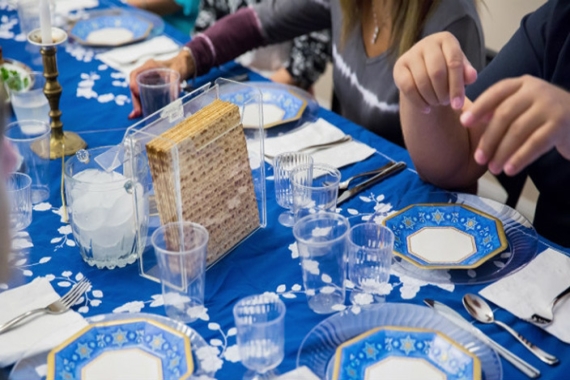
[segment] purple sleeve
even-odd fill
[[[202,75],[206,73],[213,67],[227,62],[252,49],[262,46],[265,42],[261,30],[260,24],[256,14],[252,8],[242,8],[235,13],[227,16],[221,19],[203,33],[197,35],[186,45],[191,49],[195,62],[197,75]]]

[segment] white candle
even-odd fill
[[[51,18],[49,4],[49,0],[40,0],[39,7],[40,5],[40,23],[42,42],[44,44],[49,44],[53,43],[52,35],[51,30]]]

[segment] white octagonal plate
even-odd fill
[[[464,269],[475,268],[507,248],[508,244],[501,221],[495,217],[465,205],[464,204],[417,204],[409,206],[385,219],[383,223],[393,231],[395,236],[394,253],[404,259],[421,268],[434,269]]]

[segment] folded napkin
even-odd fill
[[[97,7],[99,4],[99,0],[55,0],[55,11],[57,14],[66,15],[73,11]]]
[[[109,66],[126,74],[127,78],[131,71],[145,62],[152,58],[156,60],[163,60],[174,57],[178,53],[180,46],[173,40],[166,36],[162,35],[142,42],[122,47],[115,48],[97,55],[97,58]]]
[[[24,356],[30,356],[51,349],[88,324],[79,313],[71,310],[59,315],[39,314],[21,322],[23,323],[0,335],[0,367],[11,365]],[[27,311],[46,306],[60,297],[54,290],[49,281],[44,278],[37,278],[28,284],[0,293],[0,325]]]
[[[520,318],[527,319],[533,314],[545,310],[556,296],[570,285],[570,257],[558,251],[548,248],[540,254],[526,266],[517,272],[498,281],[486,287],[480,291],[481,295],[489,300]],[[554,319],[553,323],[542,328],[566,343],[570,343],[570,300],[566,299],[559,301],[554,310]]]
[[[373,154],[376,150],[358,141],[349,141],[326,148],[322,149],[305,149],[308,147],[318,144],[323,144],[336,141],[346,136],[343,131],[321,118],[316,121],[311,123],[306,123],[300,128],[292,132],[275,137],[266,138],[264,142],[264,149],[267,156],[274,157],[280,153],[304,150],[307,153],[311,154],[315,162],[326,163],[338,168],[364,160]]]
[[[306,366],[302,366],[297,368],[278,377],[277,380],[316,380],[320,379]]]

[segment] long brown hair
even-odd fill
[[[391,31],[390,51],[396,58],[400,56],[413,46],[419,39],[424,26],[430,12],[437,8],[441,0],[394,0],[391,9],[391,18],[392,22]],[[341,48],[345,44],[351,31],[360,23],[362,9],[364,1],[372,1],[370,0],[339,0],[343,14],[343,21],[341,39]]]

